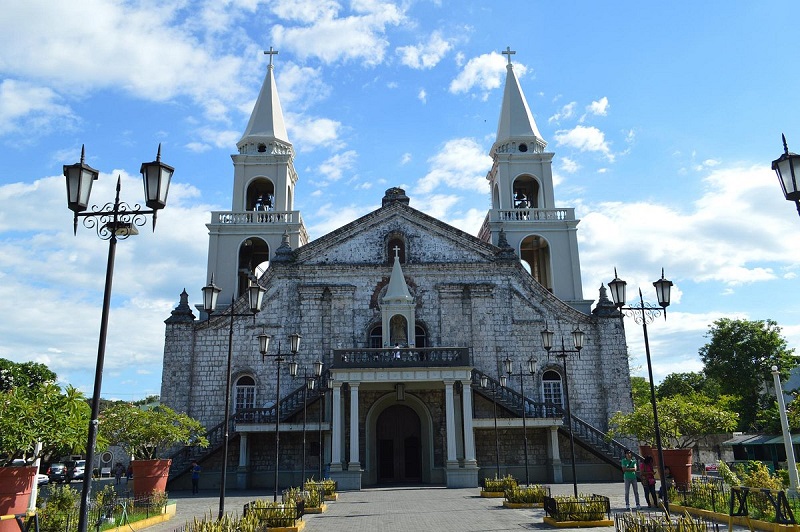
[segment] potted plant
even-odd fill
[[[62,392],[61,388],[51,381],[34,386],[16,386],[0,391],[0,477],[0,515],[22,513],[27,509],[36,473],[36,468],[27,466],[39,458],[52,453],[81,451],[85,448],[90,414],[90,409],[82,393],[71,387]],[[0,521],[0,532],[18,530],[16,522],[12,520]]]
[[[150,496],[154,491],[161,492],[165,491],[171,460],[161,458],[177,445],[189,445],[205,447],[209,444],[205,436],[206,430],[200,422],[183,413],[179,413],[164,405],[159,405],[149,408],[140,408],[129,403],[116,403],[101,413],[99,431],[108,442],[119,445],[127,451],[133,459],[132,464],[135,496]]]

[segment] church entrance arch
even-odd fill
[[[378,417],[376,425],[377,479],[379,483],[417,483],[421,481],[421,436],[419,416],[408,406],[397,404],[384,410]]]
[[[382,397],[375,402],[367,415],[366,424],[367,452],[367,466],[362,480],[367,484],[430,483],[433,458],[432,423],[430,413],[424,403],[412,394],[406,393],[403,400],[398,401],[396,392]]]

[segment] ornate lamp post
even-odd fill
[[[772,169],[776,171],[780,183],[786,200],[795,202],[799,215],[800,213],[800,190],[798,190],[797,173],[800,172],[800,155],[789,152],[785,136],[782,133],[782,138],[784,153],[777,159],[772,162]]]
[[[306,443],[307,415],[307,392],[315,389],[318,380],[321,374],[323,363],[320,361],[314,361],[313,376],[309,377],[305,368],[304,369],[303,376],[305,384],[303,388],[303,401],[304,405],[303,410],[303,423],[302,438],[303,450],[302,463],[301,484],[301,488],[305,485],[306,462],[306,451],[307,447]]]
[[[496,458],[496,478],[500,478],[500,468],[499,459],[500,455],[499,450],[499,440],[497,418],[496,389],[496,385],[493,381],[491,388],[493,400],[494,427]],[[488,389],[489,379],[487,375],[481,375],[481,388]]]
[[[562,360],[564,376],[564,390],[566,402],[566,414],[570,438],[570,447],[574,495],[577,499],[578,495],[575,453],[569,390],[567,366],[567,355],[574,353],[579,355],[582,348],[585,335],[578,327],[572,333],[574,349],[570,350],[565,349],[563,335],[561,338],[561,350],[551,351]],[[541,333],[543,345],[549,356],[553,345],[553,341],[554,333],[546,328]]]
[[[156,161],[141,164],[145,195],[145,204],[151,210],[143,210],[139,204],[130,205],[120,200],[121,178],[117,179],[115,200],[100,207],[93,205],[90,213],[86,212],[93,184],[98,178],[99,172],[85,163],[85,150],[82,146],[80,163],[63,166],[68,198],[68,208],[74,212],[74,234],[77,234],[78,219],[82,217],[84,226],[95,230],[99,238],[109,241],[109,245],[97,356],[86,455],[87,471],[84,475],[78,526],[79,532],[86,532],[88,525],[88,501],[91,490],[92,472],[97,435],[100,399],[114,266],[117,241],[139,233],[136,228],[146,224],[146,215],[152,215],[153,232],[155,228],[157,211],[165,207],[170,181],[175,169],[161,162],[161,147],[159,143]]]
[[[323,409],[325,401],[325,395],[328,390],[333,391],[333,377],[329,375],[327,382],[321,378],[322,370],[322,363],[318,361],[318,362],[314,364],[319,364],[319,374],[321,398],[320,407],[318,413],[318,427],[319,449],[319,457],[318,468],[319,480],[323,481],[323,470],[324,452],[322,427],[323,415]]]
[[[523,430],[524,452],[525,473],[526,485],[530,485],[529,471],[528,448],[526,421],[526,413],[527,401],[524,392],[524,378],[525,373],[521,368],[518,374],[520,378],[520,391],[522,398],[522,412]],[[509,377],[514,376],[513,369],[513,363],[508,356],[504,361],[504,369]],[[535,376],[537,369],[537,362],[535,358],[530,357],[527,362],[530,375]],[[501,378],[501,384],[504,385]]]
[[[250,313],[244,314],[234,314],[234,299],[231,298],[230,311],[225,396],[223,448],[223,456],[221,472],[218,520],[222,519],[224,515],[226,480],[227,482],[227,463],[229,443],[230,418],[231,378],[232,368],[233,336],[234,317],[252,317],[255,323],[255,315],[260,311],[266,290],[256,283],[250,283],[247,293]],[[209,318],[216,308],[217,299],[221,289],[213,283],[213,273],[210,283],[202,288],[203,298],[203,307]]]
[[[277,352],[271,355],[267,354],[271,336],[266,334],[262,334],[258,335],[260,350],[264,361],[268,356],[274,358],[276,362],[276,395],[275,412],[276,418],[275,431],[276,435],[275,470],[273,502],[277,502],[279,475],[280,439],[280,373],[281,363],[286,355],[291,355],[292,359],[288,364],[290,376],[297,376],[298,364],[293,357],[298,353],[300,344],[301,337],[298,333],[289,334],[290,346],[290,353],[283,353],[281,350],[281,343],[279,340]]]
[[[650,393],[654,419],[654,429],[659,462],[659,476],[665,482],[663,450],[655,393],[647,325],[663,313],[666,321],[666,309],[670,303],[670,293],[673,283],[664,277],[664,272],[662,267],[662,278],[652,283],[656,290],[659,307],[645,305],[641,290],[639,289],[640,302],[638,307],[625,307],[626,295],[626,282],[618,278],[616,270],[614,279],[608,283],[614,303],[620,311],[620,320],[623,321],[625,315],[631,316],[635,322],[642,325],[644,338],[650,388]],[[664,506],[667,511],[669,509],[667,491],[665,488],[663,502]]]
[[[784,442],[790,485],[790,491],[796,494],[798,489],[798,475],[791,433],[790,432],[784,397],[780,379],[780,373],[777,366],[774,365],[771,367],[778,404]]]

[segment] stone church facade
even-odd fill
[[[299,485],[303,478],[330,476],[345,490],[391,483],[443,484],[452,487],[477,486],[482,477],[510,474],[534,482],[571,482],[573,453],[578,478],[597,480],[615,478],[619,448],[602,441],[610,415],[631,408],[628,359],[622,322],[601,287],[598,303],[583,299],[574,210],[555,206],[550,154],[533,119],[509,58],[506,83],[491,171],[486,176],[493,201],[479,234],[473,236],[419,211],[401,188],[387,189],[380,208],[310,242],[299,211],[294,210],[294,148],[288,139],[271,64],[234,161],[232,211],[213,212],[209,228],[208,279],[220,288],[220,309],[196,319],[185,292],[166,324],[161,402],[201,420],[209,430],[210,448],[184,450],[173,459],[174,482],[179,482],[187,459],[200,459],[210,486],[223,461],[222,444],[229,353],[231,382],[228,469],[230,487],[271,488],[277,475],[279,486]],[[250,316],[246,292],[252,282],[267,290],[260,312]],[[541,330],[555,331],[555,349],[549,354],[542,348]],[[587,338],[579,354],[572,351],[572,332],[579,328]],[[259,352],[258,334],[272,336],[266,356]],[[302,336],[298,353],[289,353],[290,334]],[[320,361],[322,373],[311,390],[306,384]],[[298,377],[289,376],[288,362],[298,363]],[[276,423],[279,427],[280,452],[276,454]],[[566,416],[566,385],[572,417]],[[536,360],[536,372],[529,373],[529,359]],[[512,362],[513,374],[506,375],[506,359]],[[577,445],[570,450],[570,425]]]

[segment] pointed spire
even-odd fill
[[[185,289],[183,291],[180,295],[179,305],[171,312],[171,316],[164,322],[168,324],[177,323],[190,323],[194,321],[195,317],[188,303],[188,294]]]
[[[414,300],[408,289],[399,259],[399,248],[396,248],[392,272],[386,294],[383,299],[384,302],[410,302]]]
[[[521,141],[535,142],[537,146],[533,151],[540,152],[544,150],[546,143],[542,138],[531,112],[513,68],[511,61],[511,54],[516,53],[509,50],[502,52],[508,55],[507,73],[501,110],[497,131],[496,144],[512,140]]]
[[[242,138],[236,145],[241,148],[246,143],[257,143],[268,144],[272,141],[277,140],[290,144],[288,137],[274,76],[274,67],[272,63],[273,56],[278,53],[271,48],[263,53],[270,55],[270,61],[262,87]]]
[[[280,263],[291,262],[294,258],[293,251],[289,242],[289,236],[287,231],[284,231],[282,238],[282,243],[275,252],[272,262]]]

